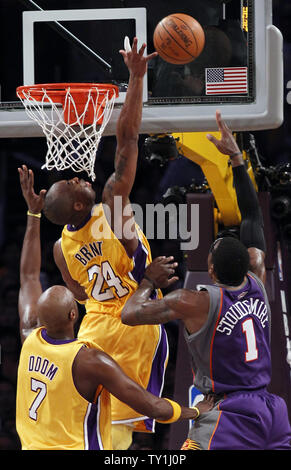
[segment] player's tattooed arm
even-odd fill
[[[120,152],[115,159],[115,171],[108,179],[104,187],[103,192],[103,202],[106,203],[114,196],[122,195],[120,193],[118,185],[116,183],[122,183],[123,178],[126,177],[126,173],[128,170],[129,163],[127,157]]]
[[[167,287],[177,281],[177,277],[173,276],[177,263],[173,263],[173,257],[158,257],[148,266],[145,272],[145,276],[138,288],[127,301],[123,309],[121,317],[123,323],[131,326],[143,324],[160,324],[179,319],[183,321],[187,329],[190,334],[198,331],[207,322],[209,307],[209,295],[207,291],[194,291],[183,288],[171,292],[161,299],[154,300],[150,298],[153,291],[157,288]]]
[[[116,181],[120,181],[123,176],[127,166],[128,162],[126,156],[121,153],[120,153],[117,159],[115,173],[115,179]]]
[[[114,189],[115,173],[113,173],[109,178],[106,183],[103,190],[103,195],[102,200],[105,204],[113,195],[114,197]]]
[[[203,292],[193,291],[186,289],[178,289],[168,294],[161,299],[151,300],[150,297],[153,289],[150,281],[144,279],[137,290],[129,299],[124,306],[121,317],[123,323],[132,326],[144,324],[161,324],[176,320],[182,320],[189,333],[191,334],[200,330],[207,320],[209,307],[209,297],[208,292]]]
[[[117,121],[116,132],[116,139],[117,143],[116,148],[114,164],[115,172],[109,179],[108,183],[113,185],[113,191],[106,183],[103,195],[103,203],[112,204],[110,197],[115,196],[122,196],[125,200],[129,197],[135,178],[138,154],[138,139],[142,115],[143,79],[146,72],[148,61],[156,54],[151,54],[148,56],[143,55],[147,44],[143,44],[139,50],[137,46],[137,38],[134,39],[132,46],[128,51],[119,50],[129,71],[129,81],[126,96]]]
[[[143,44],[138,50],[137,43],[137,38],[134,38],[132,47],[125,50],[119,50],[129,71],[129,81],[125,101],[122,107],[117,121],[116,132],[116,138],[117,142],[114,165],[115,171],[108,180],[103,190],[102,201],[106,205],[110,212],[111,218],[108,222],[116,235],[124,246],[128,255],[132,256],[138,245],[138,237],[135,230],[134,220],[134,216],[130,206],[129,198],[135,179],[138,156],[138,140],[142,115],[143,95],[143,81],[147,68],[148,61],[157,55],[155,52],[149,55],[144,55],[146,44]],[[124,234],[123,227],[131,225],[133,229]],[[121,201],[122,208],[116,211],[117,197],[121,198],[117,205],[119,209]]]
[[[150,297],[153,290],[151,282],[146,279],[144,279],[137,290],[127,302],[122,312],[121,318],[123,323],[131,326],[145,324],[161,324],[166,323],[177,318],[177,313],[174,308],[180,292],[176,291],[174,297],[170,295],[158,300],[151,300]]]

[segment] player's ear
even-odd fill
[[[215,274],[214,271],[214,266],[211,262],[208,267],[208,273],[211,279],[213,278]]]
[[[78,201],[79,202],[74,202],[74,210],[78,211],[82,211],[84,208],[84,204],[82,202]]]
[[[76,320],[77,316],[77,311],[76,313],[75,309],[71,309],[73,310],[70,310],[69,315],[68,313],[69,320],[74,321]]]

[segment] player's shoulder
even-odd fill
[[[106,353],[101,349],[89,347],[84,345],[79,351],[74,360],[73,367],[73,373],[74,377],[77,377],[77,381],[81,382],[90,380],[91,384],[96,385],[101,383],[116,370],[117,365],[113,359]]]
[[[172,308],[176,310],[183,311],[186,315],[187,307],[191,313],[196,309],[205,308],[207,309],[209,305],[209,294],[207,290],[200,290],[185,288],[181,288],[172,292],[165,297],[166,303],[170,303]]]
[[[75,359],[76,364],[82,365],[82,368],[87,368],[99,366],[107,362],[109,356],[100,348],[96,345],[87,343],[84,342],[77,355]]]
[[[58,256],[58,258],[61,254],[62,256],[62,239],[60,238],[54,242],[53,248],[53,252],[54,256]]]
[[[178,289],[181,291],[179,295],[181,299],[193,298],[197,299],[201,299],[209,297],[209,292],[208,287],[210,286],[203,285],[199,285],[195,287],[197,288],[184,288]]]
[[[266,291],[265,286],[263,281],[253,270],[249,270],[247,274],[248,276],[253,282],[255,286],[255,288],[259,288],[259,290],[261,290],[264,294]]]

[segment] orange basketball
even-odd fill
[[[205,37],[203,29],[198,21],[189,15],[178,13],[163,18],[158,24],[155,29],[153,38],[154,46],[160,57],[167,62],[174,64],[186,64],[196,59],[203,50],[205,42]]]

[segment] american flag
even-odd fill
[[[247,67],[229,67],[225,68],[206,68],[206,95],[210,95],[233,94],[248,94],[248,71]]]

